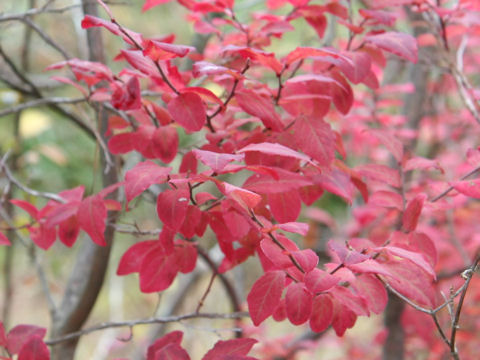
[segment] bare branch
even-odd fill
[[[71,333],[60,337],[45,341],[46,345],[53,345],[77,338],[87,334],[109,328],[122,327],[133,327],[138,325],[155,324],[162,324],[175,322],[179,322],[185,320],[204,318],[211,319],[238,319],[250,316],[247,312],[237,312],[224,314],[212,313],[197,313],[193,313],[176,316],[160,317],[154,317],[143,319],[139,319],[126,321],[110,322],[101,323],[95,326]]]
[[[3,168],[3,171],[10,182],[16,185],[20,189],[25,192],[33,196],[37,197],[41,197],[56,201],[61,203],[65,203],[65,200],[57,194],[46,192],[41,192],[30,188],[24,185],[15,178],[6,164],[6,160],[9,154],[8,151],[3,157],[0,163],[0,172]]]
[[[66,98],[54,97],[52,98],[41,98],[25,102],[15,106],[0,110],[0,117],[19,112],[29,108],[43,106],[43,105],[62,104],[75,104],[88,101],[84,98]]]

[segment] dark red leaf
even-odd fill
[[[282,271],[270,271],[261,276],[253,285],[247,297],[249,311],[254,325],[257,326],[267,318],[272,315],[276,307],[280,300],[285,284],[285,273]]]
[[[119,263],[117,270],[117,275],[126,275],[135,272],[139,272],[141,267],[141,263],[148,252],[154,248],[159,246],[159,242],[156,240],[148,240],[139,242],[131,246],[122,256]]]
[[[7,336],[7,348],[9,353],[13,355],[18,353],[25,344],[33,337],[37,337],[41,339],[45,336],[47,329],[32,325],[22,325],[24,324],[16,326],[10,330]]]
[[[300,116],[295,119],[295,123],[293,127],[298,148],[302,150],[306,154],[318,161],[321,166],[329,166],[333,161],[335,153],[335,136],[330,127],[323,119],[315,118],[308,116]]]
[[[177,189],[175,190],[167,190],[160,193],[157,199],[157,213],[161,221],[172,230],[177,231],[180,229],[186,216],[189,202],[189,191],[185,189]]]
[[[168,288],[172,283],[178,272],[178,264],[176,256],[167,256],[161,247],[155,247],[145,255],[142,261],[139,274],[140,282],[140,290],[145,293],[159,292]]]
[[[176,330],[178,331],[173,331],[165,335],[158,339],[152,344],[148,347],[147,354],[147,360],[154,360],[155,354],[158,351],[170,344],[175,344],[180,345],[181,342],[183,337],[183,333],[184,332]]]
[[[272,129],[274,131],[281,131],[283,127],[282,123],[274,107],[273,102],[270,97],[263,96],[252,90],[244,89],[235,93],[235,97],[240,107],[247,113],[260,119],[266,128]]]
[[[111,98],[111,102],[113,106],[117,109],[122,110],[134,110],[138,109],[142,106],[140,88],[140,84],[138,78],[133,76],[122,86],[116,86]]]
[[[322,294],[315,297],[313,301],[309,325],[313,332],[320,332],[325,331],[329,327],[332,322],[334,310],[333,303],[329,295],[325,294],[325,295]]]
[[[77,214],[78,224],[90,237],[92,241],[101,246],[107,245],[104,237],[104,233],[106,226],[105,222],[107,217],[107,210],[103,198],[99,195],[94,195],[86,198],[80,203]]]
[[[282,223],[286,222],[295,221],[298,217],[300,213],[301,209],[301,199],[299,194],[297,190],[290,190],[292,191],[284,192],[272,193],[267,195],[267,201],[271,211],[274,217],[278,222]]]
[[[221,340],[216,343],[213,348],[206,353],[202,359],[203,360],[216,360],[222,358],[227,355],[247,355],[249,351],[250,351],[254,344],[258,342],[257,340],[249,338],[242,338],[240,339],[235,339],[223,341]]]
[[[287,316],[291,323],[295,325],[300,325],[306,322],[310,317],[312,309],[313,297],[311,293],[305,288],[304,284],[300,283],[293,283],[288,286],[285,299],[286,309]]]
[[[79,235],[80,227],[76,216],[71,216],[59,224],[58,235],[61,242],[68,247],[73,246]]]
[[[409,201],[405,210],[402,217],[402,227],[405,232],[415,231],[423,206],[424,202],[427,197],[425,194],[420,194],[416,196],[416,197]]]
[[[29,339],[22,347],[20,351],[18,356],[18,360],[50,360],[50,353],[48,348],[40,336],[34,336],[29,338]]]
[[[198,94],[190,92],[180,94],[168,103],[168,110],[174,121],[181,125],[188,132],[195,132],[201,130],[206,121],[206,112],[205,107],[199,95]]]

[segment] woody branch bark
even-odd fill
[[[103,247],[97,245],[89,241],[85,242],[78,255],[67,285],[62,301],[54,317],[52,337],[60,337],[80,330],[90,314],[102,287],[109,260],[115,230],[113,226],[108,226],[104,234],[107,245]],[[104,51],[102,38],[98,28],[87,30],[87,38],[89,49],[89,59],[93,61],[104,62]],[[66,360],[74,358],[75,351],[79,338],[73,338],[52,348],[52,360]],[[117,182],[117,166],[111,167],[106,167],[107,163],[106,155],[101,152],[101,166],[109,170],[103,173],[102,186],[106,187]],[[106,129],[108,116],[105,108],[100,106],[95,109],[100,130],[100,134],[104,134]],[[84,0],[82,2],[84,15],[97,15],[97,7],[96,3]],[[114,224],[116,219],[110,216],[110,224]],[[110,195],[116,197],[117,193],[115,192]]]

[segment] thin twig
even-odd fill
[[[68,98],[54,97],[52,98],[41,98],[21,103],[21,104],[1,110],[0,111],[0,117],[19,112],[29,108],[37,107],[45,105],[58,104],[75,104],[88,101],[84,98]]]
[[[448,188],[438,195],[430,200],[430,202],[435,202],[437,201],[448,194],[448,193],[454,189],[454,187],[453,186],[449,186]],[[461,177],[459,180],[464,180],[480,171],[480,166],[478,166],[472,170],[468,173]]]
[[[60,203],[67,203],[63,198],[56,194],[47,192],[41,192],[30,188],[24,185],[20,182],[14,177],[6,163],[9,153],[8,151],[3,157],[0,163],[0,172],[3,168],[3,171],[10,182],[17,186],[21,190],[33,196],[37,197],[41,197],[56,201]]]
[[[110,328],[121,327],[129,327],[131,328],[138,325],[155,324],[162,324],[175,322],[179,322],[185,320],[204,318],[211,319],[237,319],[247,317],[250,315],[246,312],[235,312],[226,314],[214,313],[191,313],[177,316],[157,317],[124,321],[112,322],[104,322],[92,327],[67,334],[63,336],[45,341],[45,344],[49,345],[53,345],[77,338],[90,333]]]

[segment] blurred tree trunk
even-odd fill
[[[61,336],[81,329],[92,310],[103,284],[109,260],[114,232],[113,226],[107,226],[105,233],[105,239],[108,246],[102,247],[97,245],[87,238],[77,256],[76,262],[70,276],[62,301],[54,317],[53,326],[53,337]],[[105,59],[103,43],[99,28],[87,29],[87,39],[89,51],[89,60],[105,63]],[[76,348],[79,338],[59,344],[52,349],[52,360],[69,360],[74,358]],[[104,188],[117,182],[117,166],[109,167],[108,173],[103,172],[107,165],[103,152],[99,151],[101,155],[102,187]],[[100,134],[104,135],[107,125],[108,115],[105,108],[98,106],[95,110]],[[82,0],[83,13],[96,16],[98,11],[96,1]],[[109,213],[109,224],[117,220]],[[118,192],[113,192],[110,197],[116,198]]]

